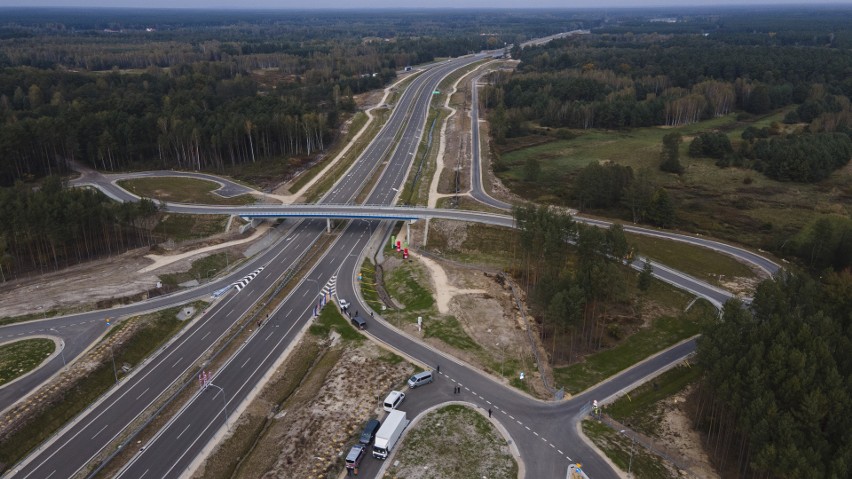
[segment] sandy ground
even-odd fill
[[[153,261],[153,263],[139,270],[139,273],[145,273],[156,270],[179,261],[230,247],[252,242],[263,236],[270,228],[270,224],[264,223],[257,228],[249,237],[209,246],[196,249],[183,253],[172,255],[163,255],[149,254],[144,257]]]
[[[236,232],[218,234],[203,240],[187,242],[173,247],[174,255],[152,255],[149,248],[139,248],[114,256],[77,265],[55,272],[13,280],[0,284],[0,317],[10,317],[54,310],[60,310],[65,314],[93,309],[99,301],[133,296],[155,288],[160,274],[188,271],[193,261],[213,253],[226,249],[230,252],[240,254],[253,243],[262,238],[269,229],[261,227],[262,231],[247,238],[240,238]]]
[[[691,390],[687,389],[671,397],[663,402],[662,406],[666,412],[662,416],[661,431],[661,439],[669,446],[678,451],[686,457],[690,463],[689,473],[700,479],[720,479],[720,475],[715,470],[711,464],[709,458],[703,448],[700,436],[692,427],[692,422],[684,409],[685,401]]]
[[[321,360],[301,382],[298,389],[279,407],[268,399],[264,393],[250,405],[239,421],[247,420],[247,416],[266,417],[269,421],[267,429],[259,435],[252,451],[243,459],[236,477],[255,478],[326,478],[343,471],[342,460],[367,420],[378,417],[383,413],[380,402],[392,388],[399,389],[414,370],[413,366],[405,362],[392,363],[387,360],[387,352],[369,341],[359,344],[322,343],[318,346],[327,350],[326,359],[336,359],[333,365]],[[232,450],[216,450],[209,458],[202,469],[195,474],[196,479],[221,477],[215,470],[221,466],[220,455],[231,454]],[[291,361],[300,361],[301,352],[299,346],[266,387],[275,388],[275,382],[281,380],[289,370]],[[309,335],[302,341],[317,341]]]

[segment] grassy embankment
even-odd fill
[[[189,270],[184,272],[163,274],[159,276],[164,285],[177,286],[177,285],[194,279],[203,282],[209,280],[230,265],[234,264],[243,258],[225,252],[213,254],[209,256],[193,261]]]
[[[651,437],[658,437],[660,430],[660,416],[665,413],[663,401],[680,392],[700,376],[700,369],[695,367],[680,366],[661,375],[650,384],[642,385],[606,408],[606,413],[623,424],[629,424],[633,430]],[[631,470],[635,477],[654,479],[668,479],[678,477],[672,474],[665,465],[663,459],[651,453],[639,444],[634,445],[632,437],[628,434],[623,434],[593,419],[585,419],[582,424],[584,433],[623,471]]]
[[[51,339],[38,338],[34,339],[26,339],[0,345],[0,387],[31,371],[37,367],[48,357],[55,351],[56,345]]]
[[[212,192],[221,186],[214,182],[195,178],[179,177],[149,177],[120,180],[118,184],[123,188],[141,197],[170,202],[198,204],[229,205],[243,205],[255,203],[255,198],[247,194],[230,198],[222,197]]]

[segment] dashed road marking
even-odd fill
[[[537,432],[533,431],[533,434],[538,437],[539,435]]]
[[[137,401],[138,400],[151,388],[147,388],[137,397]]]
[[[549,443],[550,447],[555,449],[555,445],[553,443]]]
[[[525,426],[525,427],[527,430],[531,430],[529,426]],[[518,424],[522,424],[519,420],[518,422],[517,420]]]
[[[557,448],[557,452],[561,455],[564,455],[564,452],[558,449]]]
[[[511,415],[509,415],[509,418],[513,420],[515,420],[515,418]]]

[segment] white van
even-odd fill
[[[399,391],[391,391],[384,401],[383,406],[384,410],[389,412],[397,408],[405,398],[405,394]]]
[[[433,376],[432,371],[424,371],[413,375],[413,376],[408,379],[408,388],[413,389],[419,386],[433,382]]]

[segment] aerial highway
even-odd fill
[[[338,282],[341,296],[357,299],[354,277],[367,244],[384,219],[446,218],[512,227],[512,217],[483,213],[391,207],[406,176],[423,131],[431,93],[442,76],[479,58],[469,57],[437,65],[421,74],[398,102],[388,122],[359,160],[323,199],[323,205],[232,207],[169,204],[168,210],[195,213],[236,214],[247,217],[340,218],[365,218],[351,222],[263,326],[212,376],[214,387],[201,391],[140,451],[121,473],[121,477],[179,477],[239,407],[305,325],[322,286],[334,273],[352,280]],[[13,477],[69,477],[82,470],[149,404],[178,379],[199,368],[198,358],[226,333],[229,327],[302,258],[323,231],[323,221],[284,222],[291,229],[277,246],[239,269],[244,273],[264,264],[265,270],[240,293],[227,295],[140,370],[12,471]],[[556,404],[537,401],[509,389],[470,367],[431,349],[380,321],[371,323],[369,334],[425,364],[443,366],[437,385],[461,382],[473,403],[495,408],[498,417],[518,444],[528,477],[560,477],[570,461],[582,460],[593,477],[617,477],[608,464],[580,440],[573,425],[590,399],[603,399],[691,352],[695,345],[688,342],[647,361],[573,400]],[[730,297],[729,293],[657,264],[655,275],[719,304]],[[93,312],[91,317],[70,317],[45,320],[36,325],[46,329],[94,324],[99,328],[81,326],[79,344],[88,344],[102,332],[104,312]],[[673,239],[694,242],[734,254],[769,270],[778,265],[742,249],[709,240],[674,234]],[[149,302],[134,306],[138,312],[176,304],[223,287],[233,280],[234,275],[199,289],[162,299],[161,307]],[[348,204],[390,154],[390,159],[364,206]],[[121,201],[136,199],[108,179],[95,177],[86,180]],[[407,403],[416,409],[440,401],[450,387],[436,387],[437,395],[418,395]],[[112,315],[134,314],[130,306],[111,311]],[[635,229],[662,236],[671,234],[655,230]],[[35,325],[27,322],[18,334]],[[398,131],[402,131],[399,143],[393,141]]]
[[[104,447],[125,430],[128,424],[168,387],[187,373],[199,369],[198,359],[224,332],[289,270],[310,247],[322,231],[322,222],[308,221],[289,233],[280,243],[284,248],[272,248],[264,271],[238,294],[229,296],[208,311],[203,319],[196,322],[163,350],[141,371],[124,381],[102,400],[13,469],[10,475],[16,477],[70,477],[81,471],[100,454]],[[435,65],[416,78],[395,107],[388,121],[357,162],[322,200],[334,203],[350,202],[389,154],[406,161],[390,161],[374,191],[374,198],[390,202],[395,197],[391,185],[401,185],[421,137],[431,95],[441,78],[464,65],[476,61],[479,57],[466,57]],[[290,295],[282,309],[291,301],[298,301],[295,305],[284,310],[284,321],[299,325],[289,331],[298,331],[306,319],[302,311],[297,309],[299,298]],[[151,454],[134,462],[133,466],[142,468],[148,460],[160,464],[161,460]],[[227,394],[235,404],[242,400],[235,388]],[[332,276],[322,270],[330,268],[329,261],[320,260],[320,275]],[[282,331],[283,336],[276,344],[283,345],[293,339]],[[348,231],[340,237],[359,237],[363,232]],[[304,280],[297,288],[314,287],[310,281]],[[213,382],[224,382],[224,377],[218,372]],[[397,145],[394,140],[400,130],[402,141]],[[209,441],[211,435],[202,440],[196,437],[196,443]],[[245,269],[250,270],[260,262],[255,261]],[[173,476],[150,476],[155,477],[176,477],[179,473],[175,471]],[[339,264],[331,264],[336,271]],[[261,376],[254,376],[256,382]],[[191,404],[204,404],[196,401]]]

